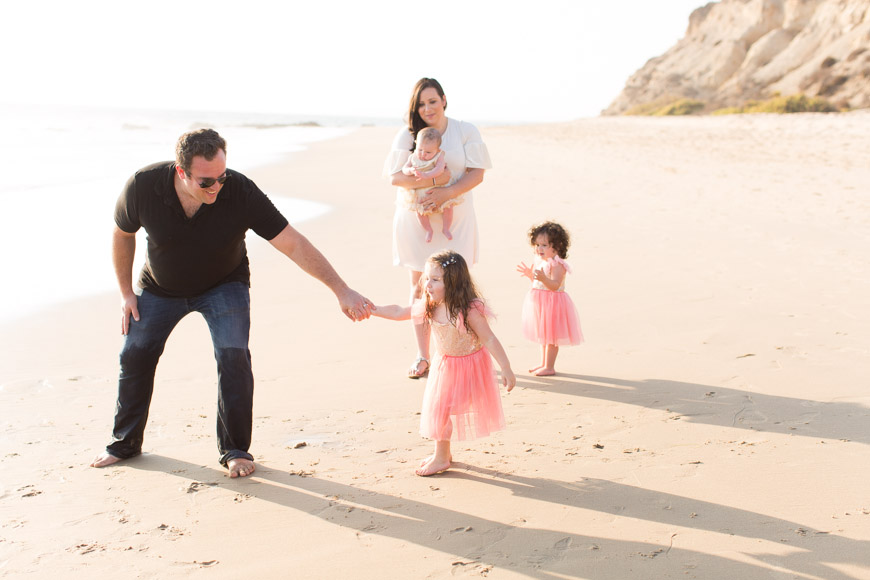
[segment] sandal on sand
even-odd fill
[[[417,358],[409,369],[408,374],[408,378],[415,380],[428,375],[430,364],[429,360],[423,356]],[[419,370],[420,363],[425,363],[425,366],[423,370]]]

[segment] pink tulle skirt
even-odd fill
[[[523,336],[529,340],[542,345],[578,345],[584,341],[576,308],[569,295],[564,292],[558,292],[533,288],[529,291],[524,302],[522,312],[522,328]]]
[[[423,399],[420,430],[421,435],[432,440],[468,440],[486,436],[495,431],[503,429],[505,425],[498,385],[490,354],[484,347],[474,353],[464,356],[443,356],[435,360],[429,375]]]

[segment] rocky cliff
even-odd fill
[[[705,111],[728,106],[739,106],[750,100],[797,94],[822,97],[842,108],[862,108],[870,106],[870,0],[723,0],[707,4],[691,13],[685,37],[664,54],[650,60],[628,80],[622,92],[602,114],[621,114],[637,106],[686,98],[705,102]]]

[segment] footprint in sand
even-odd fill
[[[190,568],[207,568],[215,566],[219,564],[219,560],[210,559],[212,560],[208,560],[200,561],[195,560],[191,562],[189,561],[177,561],[173,563],[176,566],[182,566]]]
[[[43,492],[38,490],[32,485],[27,485],[22,487],[17,490],[19,492],[23,492],[21,496],[23,498],[30,497],[34,497],[42,494]]]
[[[205,488],[218,486],[218,483],[210,482],[199,482],[195,481],[190,483],[186,489],[186,493],[190,494],[195,493]]]
[[[754,402],[751,397],[745,397],[743,404],[739,410],[734,415],[732,421],[732,426],[735,426],[739,423],[745,425],[752,425],[766,423],[768,422],[768,417],[756,409]]]
[[[492,571],[493,566],[474,561],[460,561],[451,562],[451,576],[465,575],[480,576],[487,576]]]
[[[573,541],[571,537],[566,537],[559,541],[554,544],[554,549],[561,551],[566,550],[571,547]]]
[[[164,524],[162,524],[155,529],[158,531],[165,533],[161,535],[165,536],[170,540],[174,541],[185,535],[186,531],[182,529]]]
[[[107,514],[110,520],[123,524],[134,522],[138,523],[139,519],[135,517],[123,510],[113,510]]]
[[[763,424],[768,422],[768,417],[756,410],[752,409],[747,409],[743,408],[734,415],[733,425],[738,423],[746,425],[754,425]]]
[[[80,544],[66,549],[68,552],[77,553],[83,555],[97,551],[106,551],[106,546],[96,543],[90,543],[88,544]]]

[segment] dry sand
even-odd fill
[[[503,398],[508,428],[485,440],[454,445],[455,468],[432,479],[416,477],[412,468],[432,446],[416,434],[423,384],[403,377],[414,353],[409,325],[381,320],[352,324],[339,313],[333,296],[264,243],[252,243],[253,357],[257,377],[253,452],[260,468],[252,478],[231,481],[218,464],[215,437],[215,370],[205,324],[189,316],[171,338],[159,369],[143,456],[101,470],[86,465],[108,440],[113,409],[119,341],[116,295],[73,302],[2,328],[0,335],[0,458],[0,576],[11,578],[449,578],[808,578],[832,580],[870,578],[870,393],[870,201],[870,114],[667,119],[606,118],[543,126],[482,128],[496,165],[476,194],[483,250],[473,274],[499,317],[494,326],[518,374],[518,388]],[[405,301],[407,274],[389,264],[393,192],[379,174],[394,128],[365,128],[249,174],[266,190],[327,202],[335,211],[298,227],[326,254],[349,283],[380,304]],[[532,257],[523,234],[532,221],[555,217],[573,232],[568,290],[579,307],[587,344],[561,350],[556,378],[535,378],[523,372],[538,361],[538,349],[519,337],[519,308],[528,283],[514,272],[515,263]],[[343,175],[329,169],[336,157],[351,163]]]

